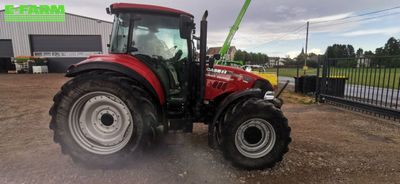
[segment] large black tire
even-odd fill
[[[277,108],[270,102],[262,99],[254,98],[250,98],[239,101],[226,112],[223,118],[221,141],[221,148],[225,157],[229,160],[232,161],[234,166],[246,169],[257,169],[270,168],[283,159],[283,155],[288,152],[288,145],[291,141],[290,134],[291,129],[288,125],[288,121],[284,116],[281,110]],[[247,145],[262,145],[264,139],[270,146],[266,146],[258,151],[252,152],[242,148],[245,139]],[[269,128],[274,130],[268,134],[264,133],[263,135],[270,135],[269,139],[262,138],[260,131]],[[274,142],[274,144],[270,144],[267,142]],[[256,127],[266,127],[264,128],[253,128]],[[275,137],[273,141],[273,133]]]
[[[77,76],[62,86],[61,90],[57,93],[53,99],[54,103],[49,112],[52,118],[50,123],[50,127],[54,132],[54,142],[61,144],[62,153],[71,156],[74,162],[81,163],[85,166],[93,167],[108,168],[119,167],[124,166],[128,163],[128,159],[139,156],[145,146],[149,145],[151,137],[151,128],[155,126],[157,121],[155,116],[156,112],[154,104],[150,95],[138,82],[127,77],[114,72],[104,71],[92,71]],[[132,126],[131,134],[130,138],[126,136],[128,131],[124,132],[123,135],[127,141],[118,150],[109,154],[100,154],[89,151],[83,144],[78,144],[78,133],[72,133],[72,123],[70,114],[74,105],[82,96],[96,92],[104,92],[115,96],[120,99],[120,103],[125,105],[130,110],[125,110],[126,114],[130,114],[129,125],[127,131]],[[126,122],[121,119],[121,123]],[[79,123],[82,121],[79,118]]]

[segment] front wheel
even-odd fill
[[[277,108],[270,102],[262,99],[250,98],[236,104],[226,112],[226,117],[223,123],[222,138],[221,146],[225,157],[232,161],[235,166],[248,169],[259,169],[272,167],[283,159],[283,155],[288,151],[288,145],[291,141],[290,134],[290,128],[286,119],[281,110]]]

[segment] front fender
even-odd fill
[[[215,126],[215,125],[221,115],[224,114],[229,107],[239,100],[246,98],[263,98],[262,90],[258,88],[251,88],[244,90],[235,92],[227,96],[218,106],[218,110],[213,119],[212,122],[209,123],[208,128],[208,143],[210,147],[214,147],[214,138],[215,130],[214,132]]]

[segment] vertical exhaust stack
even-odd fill
[[[200,89],[200,102],[203,103],[205,94],[205,85],[206,75],[205,77],[206,69],[206,59],[207,39],[207,24],[208,11],[206,10],[203,16],[201,21],[200,34]]]

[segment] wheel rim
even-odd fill
[[[133,134],[134,127],[132,122],[132,116],[128,107],[123,101],[114,95],[107,92],[95,91],[84,95],[75,102],[69,114],[69,128],[74,139],[81,147],[90,152],[97,154],[105,155],[114,153],[122,149],[129,141]]]
[[[254,118],[246,121],[239,126],[236,132],[235,137],[235,145],[238,151],[244,156],[250,158],[259,158],[264,156],[268,154],[273,148],[275,144],[276,140],[276,134],[274,129],[272,125],[267,121],[263,119],[258,118]]]

